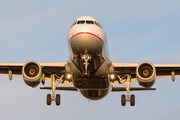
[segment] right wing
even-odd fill
[[[51,81],[51,73],[59,74],[61,75],[65,75],[66,72],[65,67],[67,64],[67,62],[50,62],[46,63],[39,63],[40,67],[41,66],[43,74],[44,72],[45,74],[45,80],[47,81]],[[22,70],[23,66],[27,63],[0,63],[0,74],[3,75],[9,75],[9,79],[12,79],[12,76],[22,76]],[[72,83],[73,82],[68,82],[64,81],[64,84],[66,84],[66,83],[71,85]],[[32,62],[31,60],[30,62]]]

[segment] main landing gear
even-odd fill
[[[47,105],[51,105],[51,102],[54,101],[56,102],[56,105],[60,105],[60,100],[61,102],[60,98],[60,94],[56,94],[56,98],[51,98],[51,94],[47,94]]]
[[[123,94],[121,97],[121,105],[124,106],[125,106],[127,101],[129,101],[131,106],[134,106],[135,104],[135,95],[130,95],[132,96],[129,95],[131,82],[131,75],[126,75],[127,79],[125,81],[121,80],[123,79],[118,76],[119,79],[122,84],[123,82],[123,84],[125,87],[127,91],[127,99],[126,96]],[[126,81],[127,85],[125,83]]]
[[[54,101],[57,103],[55,104],[59,106],[61,101],[61,99],[60,94],[56,94],[56,97],[55,94],[55,90],[57,86],[60,82],[61,80],[62,82],[62,78],[65,76],[63,75],[60,77],[56,76],[55,74],[51,74],[51,86],[52,92],[52,96],[51,98],[51,94],[47,94],[47,105],[51,105],[51,102]],[[55,76],[59,78],[57,81],[55,81]],[[55,86],[55,82],[58,82],[56,84]]]
[[[127,97],[123,94],[121,97],[121,105],[124,106],[125,106],[127,101],[129,101],[131,106],[134,106],[135,104],[135,95],[131,95],[130,99],[129,97],[125,98]]]

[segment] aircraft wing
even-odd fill
[[[0,74],[3,75],[11,75],[8,73],[12,73],[12,76],[22,76],[22,69],[25,63],[0,63]],[[39,63],[39,64],[41,67],[43,72],[46,73],[52,73],[61,74],[61,75],[65,74],[65,64],[66,66],[67,62],[49,62],[47,63]],[[51,80],[50,75],[51,74],[45,74],[45,79],[46,81],[50,81]]]
[[[180,64],[151,64],[155,67],[156,73],[156,78],[162,78],[169,77],[173,77],[172,74],[172,72],[174,72],[174,76],[180,76]],[[138,67],[139,63],[126,63],[116,62],[112,62],[112,64],[114,67],[114,74],[120,75],[127,74],[132,74],[132,78],[131,82],[133,82],[137,81],[136,74],[136,68]]]

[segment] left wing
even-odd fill
[[[180,64],[152,64],[153,67],[154,65],[156,76],[156,78],[160,78],[171,77],[173,81],[175,80],[175,76],[180,76]],[[140,64],[138,63],[126,63],[116,62],[112,62],[112,64],[114,68],[114,74],[120,75],[131,74],[132,74],[132,78],[131,82],[133,82],[137,81],[137,69]],[[119,84],[116,80],[116,83],[112,83],[113,85],[118,84]],[[149,62],[144,62],[147,63]],[[150,62],[149,64],[151,64]]]

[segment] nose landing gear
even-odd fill
[[[88,54],[86,49],[85,52],[82,56],[81,54],[81,57],[85,62],[84,61],[85,69],[84,75],[88,75],[88,69],[87,71],[89,63],[87,62],[91,60],[91,55]]]

